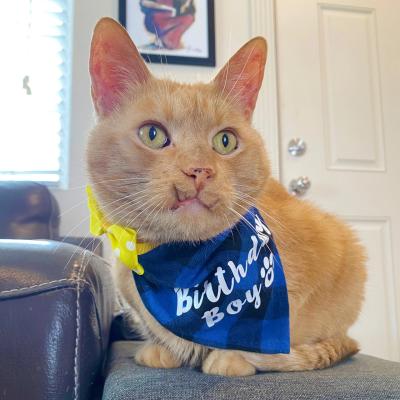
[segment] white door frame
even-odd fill
[[[260,132],[264,139],[268,153],[270,157],[272,173],[275,177],[279,179],[280,173],[280,161],[279,124],[278,105],[276,52],[275,31],[275,0],[252,0],[249,2],[250,14],[250,33],[251,37],[258,36],[264,36],[268,41],[268,58],[265,76],[263,86],[258,97],[257,107],[253,119],[254,125]]]

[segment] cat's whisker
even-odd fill
[[[124,178],[112,178],[98,181],[92,180],[91,179],[91,183],[99,184],[109,182],[121,181],[132,180],[137,180],[147,178],[148,182],[150,182],[150,180],[148,180],[149,177],[145,175],[141,176],[137,176]],[[68,190],[76,190],[86,188],[86,186],[89,184],[84,184],[84,185],[68,187]]]
[[[80,242],[78,243],[77,248],[76,248],[66,264],[67,265],[69,265],[70,262],[79,249],[82,245],[85,240],[90,238],[91,237],[90,234],[86,234],[88,235],[83,236]],[[101,241],[97,244],[96,248],[92,251],[96,251],[101,242]],[[65,239],[63,239],[56,249],[54,251],[58,250],[57,249],[61,244],[61,243],[65,241]],[[95,241],[96,237],[93,237],[91,241],[91,244]],[[91,217],[90,216],[86,218],[84,219],[86,220]]]
[[[235,225],[234,221],[233,223],[229,221],[228,217],[225,212],[224,214],[223,212],[223,216],[227,222],[227,229],[231,230],[230,231],[230,235],[231,233],[232,238],[234,238],[233,227]]]
[[[104,216],[105,216],[107,220],[111,220],[115,218],[116,214],[117,215],[124,210],[123,209],[117,212],[120,208],[129,205],[134,204],[147,196],[148,195],[144,195],[139,198],[135,197],[126,204],[122,204],[111,212],[110,213],[104,212]],[[60,247],[62,243],[64,243],[68,236],[84,222],[88,221],[91,215],[89,215],[83,219],[77,224],[66,234],[65,238],[61,240],[55,248],[54,253]],[[107,207],[115,203],[130,197],[136,196],[136,194],[131,193],[121,198],[119,198],[108,203],[103,207],[107,206]],[[78,246],[81,246],[83,242],[87,239],[91,237],[89,233],[88,235],[83,236]],[[73,253],[72,258],[73,257],[78,249]],[[120,218],[117,223],[121,220]]]
[[[153,209],[149,211],[147,216],[146,217],[142,222],[138,228],[137,230],[138,236],[142,228],[150,217],[153,223],[154,220],[156,215],[158,215],[163,205],[167,202],[165,201],[167,200],[163,199],[154,205]],[[147,230],[150,231],[151,223],[149,226],[148,224]]]
[[[233,208],[229,207],[226,208],[231,211],[233,213],[238,217],[239,217],[239,220],[241,220],[246,223],[251,230],[256,234],[258,234],[257,233],[254,228],[248,220],[241,214]]]
[[[161,196],[153,196],[153,198],[152,198],[146,203],[147,207],[143,208],[139,213],[135,215],[133,219],[129,220],[128,226],[132,226],[132,225],[137,219],[137,218],[145,212],[154,205],[154,199],[157,199]],[[132,213],[131,211],[130,215]],[[136,211],[135,209],[134,211]],[[127,217],[128,219],[128,216]]]
[[[150,183],[150,181],[146,180],[142,180],[144,181],[134,181],[130,182],[118,183],[110,185],[110,186],[119,190],[124,189],[128,189],[132,187],[140,185],[144,185]]]
[[[128,213],[124,216],[125,220],[130,221],[129,219],[131,214],[138,211],[142,211],[143,207],[152,202],[155,198],[158,198],[163,195],[159,194],[154,195],[150,193],[149,194],[145,199],[144,201],[142,200],[126,207],[125,209]]]
[[[88,213],[89,214],[78,223],[70,230],[66,233],[65,238],[60,241],[59,242],[58,246],[56,246],[53,252],[57,251],[61,244],[65,242],[65,241],[82,223],[87,222],[90,218],[90,214]],[[108,207],[116,202],[123,200],[124,199],[119,198],[107,204]],[[90,235],[86,235],[82,240],[80,244],[84,243],[82,242]],[[126,198],[132,195],[133,194],[130,194],[125,197]]]
[[[59,218],[60,218],[66,214],[67,214],[74,209],[87,202],[88,201],[85,195],[85,199],[79,202],[70,208],[66,210],[59,214]],[[138,192],[135,192],[135,195],[139,194],[149,189],[147,189],[147,188],[143,190]],[[117,199],[120,200],[122,199]]]
[[[258,207],[259,200],[252,196],[248,193],[246,193],[240,190],[236,190],[235,193],[236,196],[240,196],[243,200],[251,200],[251,204],[255,207],[261,209],[262,209],[259,205]],[[247,185],[241,185],[236,183],[232,184],[236,187],[242,187],[246,189],[250,189],[251,188]],[[272,217],[268,211],[264,209],[262,211],[266,214]],[[280,223],[278,222],[280,221],[276,220],[277,223]]]
[[[82,241],[80,243],[73,252],[69,258],[65,265],[65,268],[67,268],[72,260],[79,250],[83,250],[80,247],[80,246],[83,242],[84,239],[82,239]],[[84,266],[84,259],[86,252],[86,250],[84,250],[82,258],[81,263],[84,269],[87,266]]]
[[[118,224],[123,220],[125,216],[121,216],[121,218],[119,218],[116,222],[115,220],[115,224]],[[124,208],[117,213],[119,213],[124,211],[126,209]],[[116,215],[115,212],[112,218],[115,219]],[[94,250],[95,251],[100,244],[101,243],[99,243]],[[128,203],[128,206],[130,206],[130,203]],[[110,213],[109,216],[110,217],[112,213]],[[93,239],[95,239],[94,237]]]
[[[66,214],[68,214],[70,212],[83,204],[87,203],[87,198],[83,199],[85,200],[80,201],[73,206],[62,212],[58,215],[58,218],[60,218]]]
[[[122,213],[126,212],[127,209],[131,209],[134,205],[134,209],[129,211],[130,213],[140,209],[136,206],[143,205],[149,202],[147,200],[150,196],[155,197],[152,193],[149,188],[145,188],[145,189],[139,192],[133,193],[131,195],[133,198],[128,201],[128,203],[123,203],[109,214],[105,215],[108,220],[111,221],[116,217]],[[123,215],[116,223],[118,223],[127,216]],[[157,187],[153,187],[152,190],[157,190]],[[136,195],[141,193],[141,197]],[[111,214],[113,216],[111,219]],[[155,195],[158,196],[160,195]]]
[[[251,187],[247,184],[242,184],[235,182],[234,181],[233,186],[238,187],[243,187],[248,189]]]
[[[129,193],[135,196],[139,195],[140,194],[149,190],[150,188],[150,187],[148,184],[145,188],[139,191],[135,191],[134,193],[131,192]],[[124,194],[126,194],[125,192]]]
[[[261,207],[258,206],[258,201],[250,196],[246,195],[248,194],[242,193],[237,192],[235,193],[234,194],[234,198],[235,198],[247,205],[251,207],[259,208],[261,211]],[[264,210],[262,210],[264,213],[272,218],[268,212]]]
[[[145,194],[139,198],[135,197],[128,201],[123,203],[116,208],[110,212],[105,214],[106,219],[110,222],[108,223],[118,224],[124,217],[124,213],[126,213],[126,210],[136,206],[147,199],[149,195]]]
[[[252,224],[242,215],[235,210],[231,208],[227,208],[229,209],[236,214],[241,216],[240,219],[247,224],[249,228],[253,231],[256,236],[258,236],[258,232],[257,232]],[[273,252],[269,246],[267,242],[264,243],[264,244],[269,250],[271,254],[272,254],[275,261],[278,262]],[[236,205],[242,207],[247,213],[249,210],[237,203],[235,203]],[[255,216],[256,215],[250,212],[251,214],[251,215]]]
[[[85,240],[90,238],[91,237],[90,234],[86,234],[88,235],[84,235],[78,244],[76,249],[75,249],[73,253],[67,262],[66,265],[70,265],[69,264],[82,245]],[[96,237],[93,237],[91,240],[91,244],[95,241]],[[61,243],[65,241],[65,239],[63,239],[56,249],[54,251],[58,250],[57,249],[61,244]],[[84,219],[81,223],[86,220],[90,218],[90,215]],[[94,250],[94,251],[97,249],[101,242],[100,241]],[[109,216],[111,214],[110,212]],[[78,226],[80,225],[79,223]],[[68,235],[67,236],[68,238]]]
[[[114,211],[113,215],[114,223],[117,224],[124,220],[128,220],[129,215],[133,212],[140,210],[140,207],[142,207],[148,204],[151,200],[151,193],[146,193],[148,194],[143,195],[139,198],[135,198],[130,201],[127,203],[123,204],[119,207],[119,211],[117,212]],[[116,216],[119,215],[118,219],[115,220]]]
[[[153,25],[157,41],[157,43],[159,43],[161,42],[156,25],[153,22]],[[160,54],[160,63],[162,67],[164,65],[163,60],[163,56],[164,55]],[[167,58],[166,54],[165,56],[164,54],[165,58],[165,65],[168,65]]]
[[[158,203],[153,201],[152,203],[153,207],[151,210],[147,212],[147,214],[140,224],[136,230],[139,232],[143,226],[144,226],[148,219],[152,216],[154,212],[161,203],[166,200],[161,199]],[[155,198],[151,199],[154,200],[154,199]]]
[[[259,202],[255,198],[245,193],[239,192],[242,197],[240,197],[241,200],[249,205],[257,208],[260,210],[272,220],[282,227],[283,229],[287,230],[288,228],[287,226],[280,221],[270,213],[262,207],[257,204]],[[245,199],[243,196],[245,196],[251,199],[252,200],[251,202]],[[238,191],[235,196],[238,197]]]
[[[167,202],[167,200],[164,200],[159,207],[157,212],[154,214],[153,215],[152,219],[147,229],[150,233],[153,224],[156,220],[156,218],[163,209],[165,205]]]
[[[117,201],[123,201],[123,200],[128,198],[130,204],[140,203],[144,199],[150,195],[151,195],[151,192],[149,188],[146,188],[138,192],[128,194],[128,195],[121,198],[118,198]],[[123,202],[120,206],[113,210],[112,212],[114,212],[118,209],[126,205],[127,204]],[[110,206],[112,204],[105,204],[102,208],[106,208]]]
[[[267,220],[270,220],[274,222],[278,225],[285,231],[286,237],[286,241],[290,240],[289,239],[293,242],[298,242],[297,237],[293,234],[292,230],[287,227],[287,226],[282,224],[282,223],[270,214],[267,212],[261,207],[257,206],[253,203],[247,202],[244,198],[240,200],[248,206],[258,208],[267,218]]]

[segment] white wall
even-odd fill
[[[94,117],[90,94],[90,83],[88,71],[88,59],[91,34],[96,21],[103,16],[110,16],[117,19],[118,9],[116,0],[75,0],[74,12],[73,53],[71,105],[70,140],[69,185],[67,190],[57,189],[53,191],[60,204],[61,212],[61,235],[84,236],[88,234],[88,213],[86,208],[84,187],[87,181],[85,169],[85,146],[88,133],[94,122]],[[251,27],[250,25],[249,2],[241,0],[216,0],[215,4],[216,52],[217,68],[179,66],[151,65],[150,69],[158,76],[166,75],[183,81],[209,80],[235,51],[250,38]]]

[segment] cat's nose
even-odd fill
[[[203,189],[207,181],[208,180],[212,178],[215,174],[214,170],[212,168],[196,167],[192,167],[184,170],[183,169],[184,174],[194,179],[194,182],[196,190],[199,191]]]

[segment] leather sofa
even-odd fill
[[[125,327],[120,315],[116,317],[115,291],[112,284],[109,264],[88,249],[95,249],[91,240],[65,238],[62,243],[58,234],[59,212],[57,203],[46,187],[31,183],[0,183],[0,400],[87,400],[202,399],[216,400],[235,399],[283,399],[287,400],[308,399],[367,400],[400,399],[400,364],[364,355],[358,355],[326,370],[298,373],[266,373],[244,378],[231,378],[205,375],[198,370],[183,368],[175,370],[164,370],[142,367],[135,364],[134,355],[138,345],[135,334]]]
[[[38,399],[82,399],[97,398],[102,382],[101,372],[109,344],[109,335],[113,312],[113,289],[108,265],[98,256],[82,248],[53,241],[35,240],[0,240],[0,398],[13,400]]]
[[[101,257],[101,241],[94,239],[61,237],[59,233],[60,215],[57,202],[46,186],[30,182],[1,182],[0,187],[0,399],[24,400],[29,399],[87,399],[101,396],[102,377],[101,373],[106,357],[114,308],[114,292],[108,264]]]

